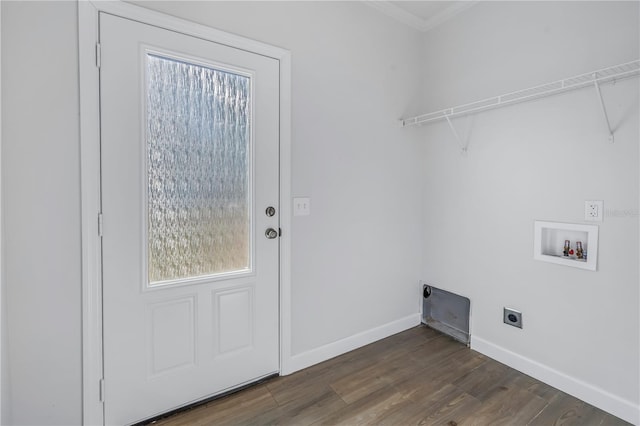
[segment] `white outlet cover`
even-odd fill
[[[603,222],[604,213],[603,200],[585,200],[585,221]]]
[[[306,216],[310,215],[310,198],[306,197],[298,197],[293,199],[293,216]]]

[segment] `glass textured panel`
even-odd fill
[[[150,283],[245,270],[250,267],[250,224],[249,179],[250,159],[249,150],[250,128],[250,78],[215,69],[148,54],[147,59],[147,132],[148,174],[148,274]]]

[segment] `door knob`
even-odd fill
[[[265,234],[266,238],[270,239],[274,239],[278,237],[278,231],[272,228],[268,228],[265,232]]]

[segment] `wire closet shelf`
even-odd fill
[[[599,94],[599,85],[631,77],[640,75],[640,60],[629,62],[582,74],[565,79],[529,88],[474,102],[400,120],[401,127],[420,125],[438,121],[467,115],[517,103],[541,98],[577,89],[595,86]]]

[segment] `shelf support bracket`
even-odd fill
[[[606,108],[597,78],[597,73],[594,73],[593,76],[594,80],[594,84],[600,104],[605,121],[609,135],[608,140],[610,143],[614,143],[614,136],[611,127]]]
[[[448,115],[445,115],[445,118],[450,128],[457,143],[461,150],[462,155],[467,153],[467,146],[465,146],[462,142],[462,140],[459,135],[452,123]]]

